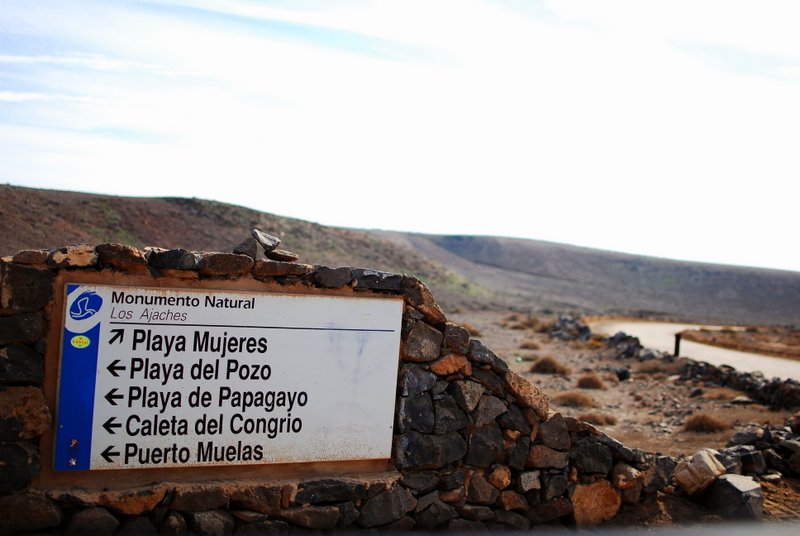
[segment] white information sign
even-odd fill
[[[144,288],[67,284],[54,467],[58,470],[115,469],[382,459],[390,458],[403,301],[395,299],[268,294],[249,292]]]

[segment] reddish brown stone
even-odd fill
[[[621,497],[608,480],[600,480],[588,485],[577,485],[572,498],[575,522],[578,527],[594,526],[615,516],[621,506]]]
[[[527,511],[529,509],[529,505],[525,497],[514,491],[510,490],[503,490],[497,500],[497,505],[506,511],[517,510]]]
[[[275,250],[266,251],[265,255],[268,259],[277,261],[286,262],[294,262],[299,259],[299,255],[287,250],[281,249],[273,249]]]
[[[105,243],[97,246],[95,249],[98,255],[98,265],[102,268],[109,268],[126,272],[144,272],[147,268],[147,260],[143,251],[131,246],[117,243]]]
[[[405,276],[403,289],[407,302],[422,313],[425,317],[426,321],[432,325],[438,325],[446,322],[446,316],[434,299],[432,294],[426,284],[411,276]]]
[[[145,488],[140,488],[132,490],[101,492],[95,501],[87,500],[85,502],[107,507],[122,514],[132,516],[145,514],[153,511],[156,507],[164,498],[169,488],[163,484],[154,484]]]
[[[51,427],[51,417],[50,412],[41,389],[37,387],[21,386],[0,387],[0,441],[17,441],[21,439],[33,439],[39,436]]]
[[[51,268],[64,268],[87,267],[94,266],[97,262],[98,256],[93,245],[83,244],[81,245],[75,245],[58,248],[51,251],[48,256],[47,263]]]
[[[176,488],[173,501],[170,505],[171,509],[179,511],[198,511],[211,510],[219,508],[227,508],[229,503],[229,498],[225,490],[219,486],[195,484],[193,485],[183,485]]]
[[[440,348],[443,336],[439,331],[423,322],[414,322],[414,323],[405,341],[402,352],[404,360],[415,362],[429,362],[439,357]]]
[[[282,488],[278,486],[252,486],[234,490],[230,495],[230,501],[238,507],[266,514],[274,514],[280,511],[282,507]]]
[[[499,465],[488,474],[487,481],[499,490],[503,490],[511,484],[511,471],[506,465]]]
[[[569,453],[557,451],[543,445],[536,445],[531,446],[525,466],[535,468],[563,468],[567,466],[569,462]]]
[[[540,419],[544,420],[548,417],[549,403],[548,397],[541,391],[527,380],[510,370],[506,370],[503,377],[506,386],[510,392],[516,398],[518,405],[533,409]]]
[[[294,525],[310,529],[326,530],[335,528],[338,523],[340,515],[338,507],[333,506],[303,506],[305,507],[292,508],[283,510],[274,516],[278,518],[282,519]]]
[[[432,372],[440,376],[447,376],[459,372],[469,377],[472,373],[472,366],[468,359],[463,355],[451,353],[430,363],[429,367]]]
[[[250,272],[252,270],[254,263],[253,259],[245,255],[241,255],[229,253],[205,253],[200,256],[199,265],[199,271],[202,275],[211,276],[240,276]]]
[[[440,491],[438,496],[441,501],[452,504],[462,504],[465,499],[466,495],[465,487],[461,486],[461,487],[454,489],[450,490]]]
[[[466,354],[469,349],[470,334],[468,330],[463,327],[449,321],[445,323],[444,332],[444,342],[447,347],[461,354]]]

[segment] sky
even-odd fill
[[[797,246],[800,164],[800,2],[789,1],[507,0],[292,0],[56,1],[2,0],[0,7],[0,183],[118,195],[199,197],[329,225],[433,233],[522,237],[660,257],[800,271],[800,250]]]

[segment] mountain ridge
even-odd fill
[[[47,249],[73,243],[123,242],[135,246],[181,247],[189,250],[229,251],[245,237],[250,228],[258,227],[285,240],[283,246],[300,254],[301,261],[332,266],[350,265],[415,275],[428,282],[441,304],[450,309],[503,309],[541,313],[562,312],[599,315],[628,315],[721,323],[760,324],[800,324],[800,272],[731,266],[656,258],[529,239],[466,235],[439,235],[330,227],[224,203],[193,198],[125,197],[0,185],[0,254],[9,255],[21,249]]]

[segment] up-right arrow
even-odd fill
[[[118,340],[119,340],[120,344],[122,341],[123,343],[124,329],[119,328],[117,329],[113,329],[110,331],[113,335],[109,341],[108,344],[112,344]]]
[[[114,463],[113,457],[119,456],[120,452],[113,450],[113,446],[108,446],[100,455],[109,463]]]

